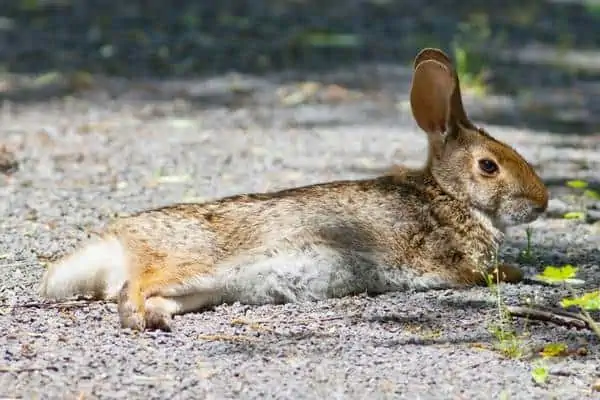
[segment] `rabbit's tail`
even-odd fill
[[[38,288],[38,294],[42,297],[56,300],[79,295],[93,295],[99,299],[115,299],[128,276],[128,259],[126,250],[122,243],[114,235],[90,242],[77,251],[59,260],[47,269]]]

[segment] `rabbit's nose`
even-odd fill
[[[533,211],[539,214],[545,212],[548,206],[549,199],[549,195],[548,190],[544,187],[540,187],[535,190],[530,190],[530,198],[531,204]]]
[[[533,215],[537,217],[544,213],[547,209],[548,205],[548,200],[546,196],[539,196],[537,197],[530,197],[528,200],[528,205],[529,209],[532,214]]]

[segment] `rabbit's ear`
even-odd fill
[[[471,129],[476,129],[475,125],[470,121],[464,109],[458,76],[455,71],[453,64],[448,55],[439,49],[431,48],[425,48],[419,52],[414,61],[413,68],[416,70],[420,63],[430,60],[434,60],[444,65],[451,72],[454,82],[454,89],[450,99],[450,119],[449,123]]]
[[[442,135],[447,129],[450,116],[451,98],[455,85],[451,70],[437,60],[430,59],[421,62],[415,67],[410,95],[410,102],[413,115],[419,127],[430,135],[439,135],[440,139]]]
[[[451,70],[453,69],[452,63],[449,57],[442,51],[438,49],[432,48],[424,48],[419,52],[415,58],[413,65],[413,69],[416,69],[419,64],[424,61],[431,60],[435,60],[441,63]]]

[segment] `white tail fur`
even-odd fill
[[[77,295],[91,295],[108,300],[115,299],[127,278],[128,269],[126,252],[121,242],[116,237],[108,237],[87,244],[81,249],[51,265],[45,273],[38,290],[40,296],[50,299],[61,299]]]

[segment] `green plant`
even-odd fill
[[[561,267],[547,266],[544,271],[536,276],[539,279],[551,283],[561,283],[571,292],[571,297],[565,297],[559,302],[563,308],[578,307],[581,318],[587,323],[596,335],[600,338],[600,324],[591,317],[590,311],[600,311],[600,290],[585,293],[578,295],[570,283],[575,279],[578,268],[568,264]]]
[[[499,324],[494,324],[490,325],[489,330],[497,341],[494,346],[495,350],[507,358],[516,359],[522,358],[525,354],[525,348],[522,341],[513,328],[506,323],[505,319]]]
[[[594,190],[589,188],[588,182],[581,180],[571,180],[566,182],[566,185],[573,190],[576,196],[577,201],[579,210],[575,211],[568,212],[562,216],[566,219],[576,219],[585,220],[586,216],[586,211],[585,200],[587,199],[600,200],[600,193]]]
[[[532,378],[536,384],[541,385],[547,383],[550,374],[546,359],[564,356],[569,354],[567,343],[558,342],[556,343],[549,343],[540,351],[541,358],[536,361],[532,366],[531,374]]]
[[[504,391],[502,391],[499,396],[499,400],[508,400],[510,398],[508,392]]]
[[[468,17],[467,21],[460,23],[458,27],[458,32],[454,37],[452,43],[452,48],[455,62],[456,70],[462,85],[480,95],[485,94],[486,90],[485,80],[486,70],[482,57],[478,56],[478,52],[485,47],[491,36],[491,32],[487,15],[482,13],[473,13]]]
[[[545,363],[541,362],[537,362],[534,366],[531,372],[532,379],[533,379],[536,384],[541,385],[546,383],[548,379],[549,375],[549,372],[547,367]]]
[[[511,321],[510,316],[505,307],[502,296],[501,287],[500,279],[499,273],[500,269],[496,268],[496,277],[492,274],[485,274],[486,282],[488,287],[493,294],[496,300],[496,304],[498,312],[498,320],[493,322],[488,325],[489,332],[495,337],[496,341],[494,345],[495,350],[507,358],[518,359],[523,357],[525,353],[524,346]],[[498,254],[496,254],[493,260],[498,268]]]
[[[555,343],[550,343],[545,346],[544,347],[541,352],[542,357],[547,358],[562,356],[568,353],[568,345],[561,342]]]
[[[520,256],[521,260],[528,262],[532,260],[533,259],[532,244],[532,238],[533,230],[530,226],[525,229],[526,234],[526,238],[527,242],[526,247],[522,252],[521,250]]]
[[[476,70],[471,66],[469,50],[456,44],[453,46],[456,69],[458,75],[462,85],[463,85],[467,88],[472,90],[479,94],[485,94],[486,90],[484,79],[484,70]]]
[[[501,288],[499,277],[488,274],[486,278],[487,285],[495,296],[498,313],[498,319],[487,327],[496,340],[494,349],[507,358],[520,359],[528,353],[524,343],[511,322],[508,310],[503,302]],[[577,296],[570,284],[576,280],[577,268],[571,265],[565,265],[561,267],[547,266],[543,272],[536,277],[541,280],[552,283],[562,283],[571,290],[572,297],[563,298],[560,303],[562,307],[566,308],[574,306],[579,307],[581,311],[581,316],[600,338],[600,325],[593,320],[589,312],[600,310],[600,290],[587,293]],[[532,365],[531,374],[532,380],[538,385],[543,385],[547,383],[550,377],[550,372],[545,360],[550,358],[568,355],[569,351],[567,344],[560,342],[546,344],[540,352],[541,360],[539,359]],[[530,236],[531,232],[528,232],[528,250],[530,251],[531,245]],[[496,264],[498,258],[496,253],[494,261]]]

